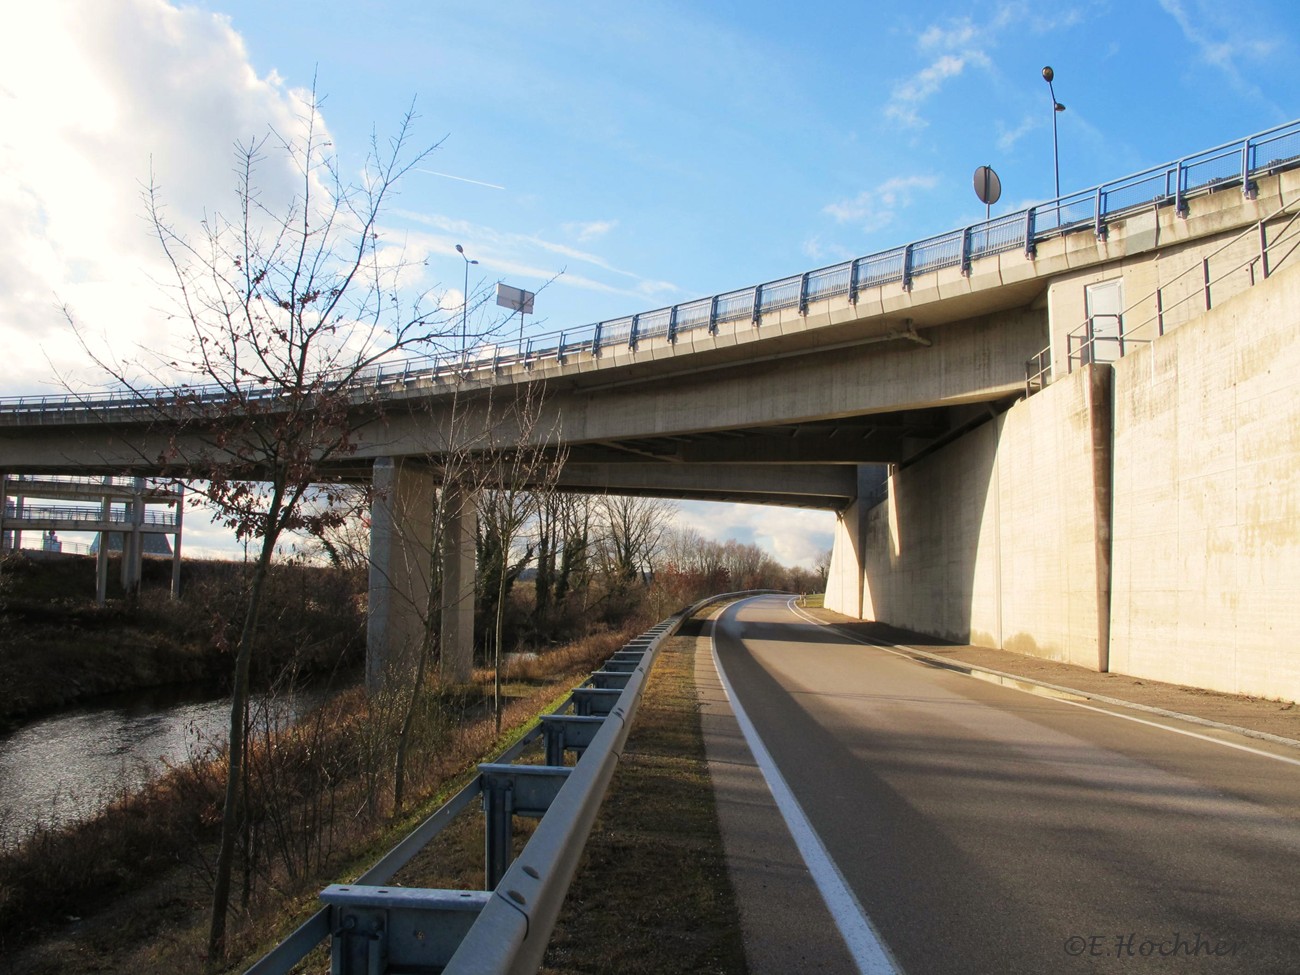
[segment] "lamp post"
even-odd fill
[[[478,265],[480,261],[469,259],[465,253],[462,245],[458,243],[455,248],[465,262],[464,270],[465,272],[464,279],[462,323],[462,354],[467,354],[467,313],[468,291],[468,269],[470,265]]]
[[[1042,76],[1048,85],[1053,108],[1052,121],[1054,169],[1054,179],[1055,198],[1059,201],[1060,197],[1059,166],[1059,156],[1057,132],[1057,114],[1065,111],[1065,106],[1056,100],[1052,83],[1054,78],[1054,70],[1049,66],[1045,66],[1042,70]],[[1057,206],[1059,224],[1059,202]]]

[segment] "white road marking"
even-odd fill
[[[861,975],[902,975],[902,970],[891,954],[794,796],[734,692],[718,656],[716,640],[711,629],[710,642],[713,664],[741,731],[796,844]]]
[[[1066,698],[1048,688],[1021,687],[1003,682],[1002,686],[1026,693],[1049,697],[1061,703],[1185,736],[1245,752],[1294,766],[1300,767],[1300,760],[1249,746],[1188,730],[1177,728],[1155,721]],[[786,605],[798,618],[818,626],[831,627],[848,640],[876,648],[903,658],[915,661],[915,656],[901,647],[858,637],[846,632],[836,624],[818,619],[808,614],[795,604],[795,599],[791,598]]]

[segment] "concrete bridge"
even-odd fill
[[[1134,674],[1265,696],[1300,697],[1300,656],[1284,641],[1300,600],[1300,512],[1296,498],[1300,282],[1289,261],[1300,185],[1300,122],[1020,212],[829,268],[510,346],[485,347],[460,360],[397,363],[376,370],[357,388],[358,450],[340,463],[339,474],[374,479],[384,489],[374,517],[371,643],[376,652],[415,640],[429,557],[414,526],[428,522],[438,458],[466,444],[441,431],[474,430],[476,451],[522,442],[567,449],[559,484],[564,489],[819,507],[839,513],[828,598],[831,608],[921,631]],[[174,431],[159,421],[159,404],[123,395],[0,402],[0,472],[166,473],[155,460]],[[465,647],[472,611],[472,505],[457,503],[451,542],[444,554],[443,641]],[[507,391],[545,389],[526,428],[495,406]]]

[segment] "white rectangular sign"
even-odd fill
[[[533,312],[535,293],[498,283],[497,286],[496,303],[500,306],[516,311],[521,311],[526,314]]]

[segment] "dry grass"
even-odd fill
[[[737,910],[726,865],[705,754],[693,678],[694,639],[678,636],[666,644],[652,673],[624,753],[588,843],[587,850],[565,904],[542,969],[546,975],[591,975],[612,972],[640,975],[729,973],[743,975],[746,967]]]
[[[209,887],[207,880],[221,768],[218,760],[178,769],[142,794],[122,801],[100,817],[69,832],[51,832],[0,859],[0,954],[16,975],[76,971],[122,972],[137,975],[209,970],[202,958]],[[276,775],[300,775],[298,799],[280,811],[283,828],[266,836],[308,852],[296,859],[263,860],[247,906],[232,918],[229,940],[231,970],[241,970],[317,906],[316,893],[329,881],[358,874],[439,803],[483,759],[519,736],[540,712],[557,704],[573,683],[635,634],[630,631],[606,634],[542,656],[512,675],[500,736],[482,703],[490,691],[481,684],[453,691],[459,707],[474,718],[452,723],[428,740],[429,749],[414,762],[408,813],[393,818],[375,789],[388,787],[388,780],[365,774],[362,760],[375,735],[368,723],[366,697],[358,692],[332,703],[330,711],[261,748],[278,762]],[[302,771],[306,756],[331,753],[338,779],[329,779],[331,816],[326,837],[294,834],[292,827],[321,830],[320,770]],[[453,867],[448,879],[481,870],[481,825],[479,841],[461,841],[478,858],[474,868]],[[279,788],[295,791],[290,781],[273,778]],[[18,945],[38,941],[19,953]]]

